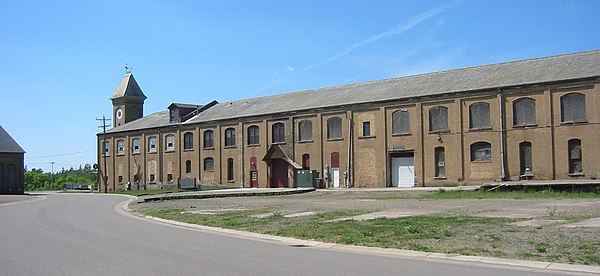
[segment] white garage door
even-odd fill
[[[391,159],[392,175],[392,187],[413,187],[415,179],[414,170],[414,157],[394,157]]]

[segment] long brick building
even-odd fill
[[[552,180],[597,178],[600,174],[600,143],[597,137],[600,131],[600,51],[598,50],[388,79],[226,102],[215,101],[200,105],[172,103],[167,110],[143,116],[143,104],[146,97],[130,72],[126,74],[112,96],[114,127],[105,134],[98,134],[98,162],[102,189],[119,190],[130,184],[133,189],[174,187],[195,184],[216,184],[234,187],[296,187],[295,175],[302,170],[314,170],[331,187],[377,187],[450,186],[504,180],[535,179]]]

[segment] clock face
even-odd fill
[[[121,108],[118,108],[116,111],[116,115],[117,119],[121,119],[123,115],[123,113]]]

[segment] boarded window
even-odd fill
[[[521,98],[513,101],[513,126],[521,126],[536,125],[536,109],[535,100],[530,98]]]
[[[308,120],[303,120],[299,122],[299,141],[311,141],[312,139],[312,121]]]
[[[367,137],[371,136],[371,133],[370,122],[363,122],[362,127],[362,135],[363,137]]]
[[[212,157],[208,157],[204,159],[204,171],[214,171],[214,159]]]
[[[533,173],[532,158],[532,146],[530,142],[521,142],[519,145],[520,168],[520,175],[531,174]]]
[[[469,125],[470,129],[485,129],[491,127],[490,120],[490,107],[489,103],[483,102],[477,102],[469,106]]]
[[[275,143],[284,143],[285,141],[285,125],[282,123],[275,123],[272,127],[272,142]]]
[[[125,153],[125,149],[124,140],[120,140],[122,139],[118,140],[117,141],[117,155],[123,155]]]
[[[303,154],[302,157],[302,166],[304,170],[310,170],[310,155],[308,154]]]
[[[187,160],[186,163],[185,167],[185,171],[187,174],[191,173],[192,169],[192,164],[191,160]]]
[[[174,135],[167,135],[165,138],[165,151],[174,151],[174,147],[175,139]]]
[[[486,142],[478,142],[471,145],[471,161],[491,161],[492,156],[491,151],[491,144]]]
[[[17,176],[17,167],[13,164],[9,164],[7,167],[7,182],[9,191],[16,190],[17,188],[16,182]]]
[[[228,160],[227,158],[227,181],[233,181],[234,179],[234,163],[233,158],[229,158]]]
[[[435,167],[435,177],[445,177],[445,149],[442,147],[436,147],[434,151]]]
[[[571,93],[561,97],[561,122],[570,123],[586,122],[585,95],[577,93]]]
[[[429,131],[432,132],[444,132],[448,131],[448,111],[446,107],[440,106],[436,106],[438,107],[433,107],[429,109]]]
[[[214,133],[212,130],[208,130],[204,132],[204,147],[205,149],[214,147]]]
[[[342,119],[339,117],[332,117],[327,120],[327,139],[338,139],[342,138]]]
[[[140,140],[139,138],[136,138],[132,139],[132,153],[140,153]]]
[[[184,135],[184,150],[192,150],[193,148],[193,136],[194,136],[192,132],[186,132]]]
[[[577,139],[573,139],[568,141],[569,159],[569,174],[573,174],[582,173],[582,159],[581,140]]]
[[[408,111],[406,110],[398,110],[392,113],[392,134],[410,134],[410,115]]]
[[[236,144],[236,138],[235,129],[233,128],[227,128],[225,131],[225,145],[226,147],[235,146]]]
[[[257,145],[260,143],[259,140],[259,127],[257,126],[252,126],[248,127],[248,139],[247,144],[250,145]]]

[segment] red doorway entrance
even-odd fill
[[[285,160],[279,159],[273,159],[271,160],[272,164],[272,178],[271,187],[274,188],[288,188],[289,184],[288,179],[288,164]]]

